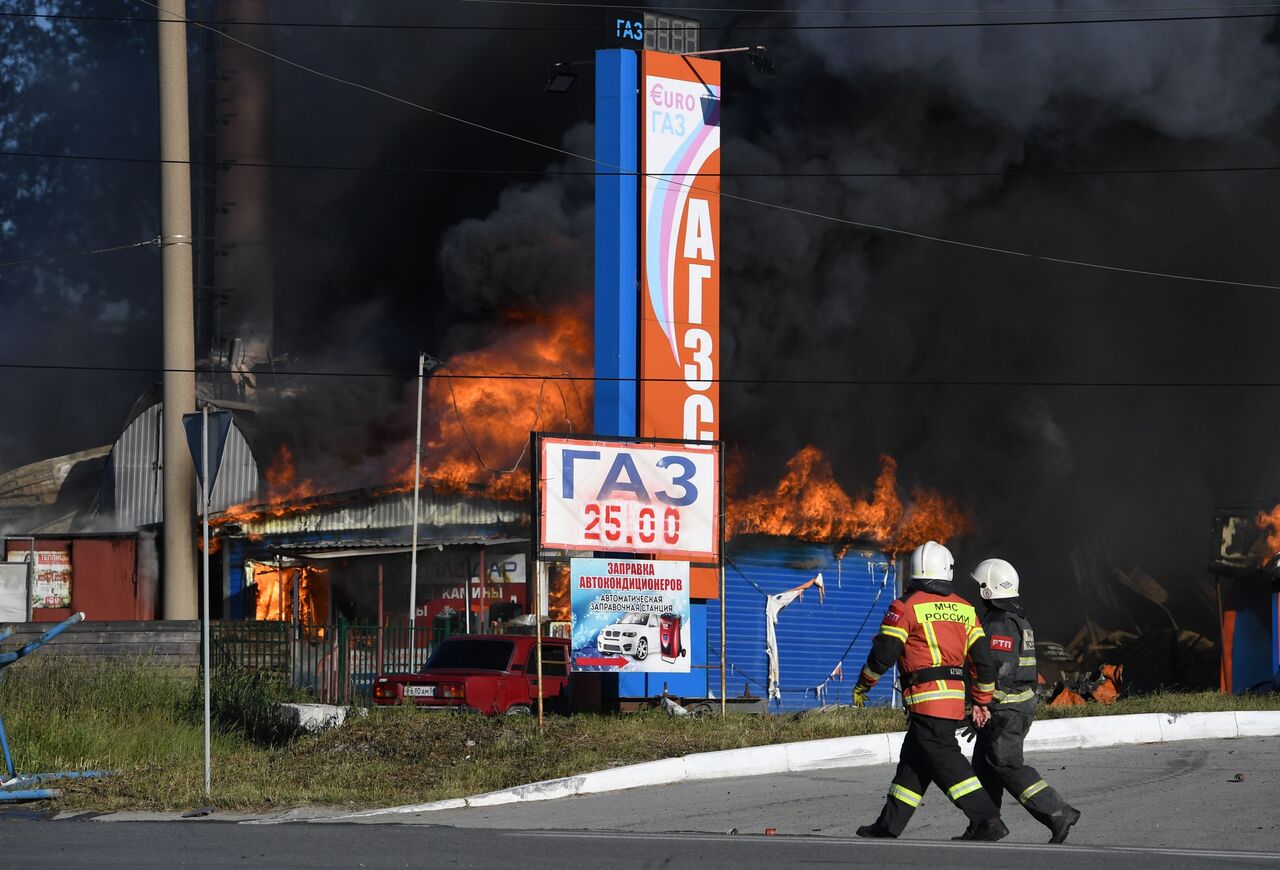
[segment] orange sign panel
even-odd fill
[[[644,180],[641,202],[641,310],[639,436],[700,440],[719,439],[720,245],[720,71],[718,62],[648,51],[642,53],[642,145]]]
[[[720,326],[720,64],[715,61],[651,51],[641,52],[641,157],[644,177],[641,193],[641,280],[638,436],[688,440],[719,440],[720,434],[719,370]],[[694,568],[691,573],[691,592],[694,598],[715,598],[718,594],[718,576],[715,570]]]

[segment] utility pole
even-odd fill
[[[161,213],[163,309],[163,528],[163,614],[166,619],[195,619],[197,615],[193,526],[194,468],[187,458],[183,415],[195,412],[193,266],[185,0],[158,0],[158,43],[161,149]]]
[[[418,564],[419,508],[421,481],[422,443],[422,410],[426,353],[419,353],[419,360],[417,386],[417,412],[415,434],[414,467],[414,486],[412,498],[412,512],[410,594],[409,603],[410,647],[411,663],[416,647],[416,611]],[[469,577],[466,591],[469,596]],[[470,604],[468,599],[467,603],[468,609]],[[469,618],[469,608],[467,614]]]

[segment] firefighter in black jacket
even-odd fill
[[[1080,816],[1034,769],[1023,762],[1023,744],[1034,717],[1037,676],[1034,634],[1020,599],[1018,574],[1010,563],[1001,559],[988,559],[979,564],[970,576],[978,583],[985,608],[980,617],[990,651],[997,665],[996,683],[986,726],[978,729],[973,758],[973,769],[997,807],[1005,790],[1018,799],[1033,817],[1051,830],[1051,843],[1062,843]],[[966,831],[959,839],[973,839],[973,832]]]

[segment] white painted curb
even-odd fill
[[[640,787],[722,778],[890,764],[897,762],[905,732],[889,733],[770,745],[696,754],[619,767],[462,798],[373,810],[323,819],[329,821],[488,806],[601,793]],[[1180,714],[1143,714],[1089,717],[1035,721],[1024,744],[1027,752],[1093,748],[1202,739],[1280,736],[1280,711],[1254,711]],[[961,746],[967,757],[972,754],[972,745],[961,740]]]

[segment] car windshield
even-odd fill
[[[641,625],[646,625],[648,621],[648,613],[633,612],[628,614],[619,621],[620,624]]]
[[[494,640],[464,640],[460,639],[447,641],[437,648],[424,665],[423,671],[449,668],[506,671],[510,662],[514,644],[508,641]]]

